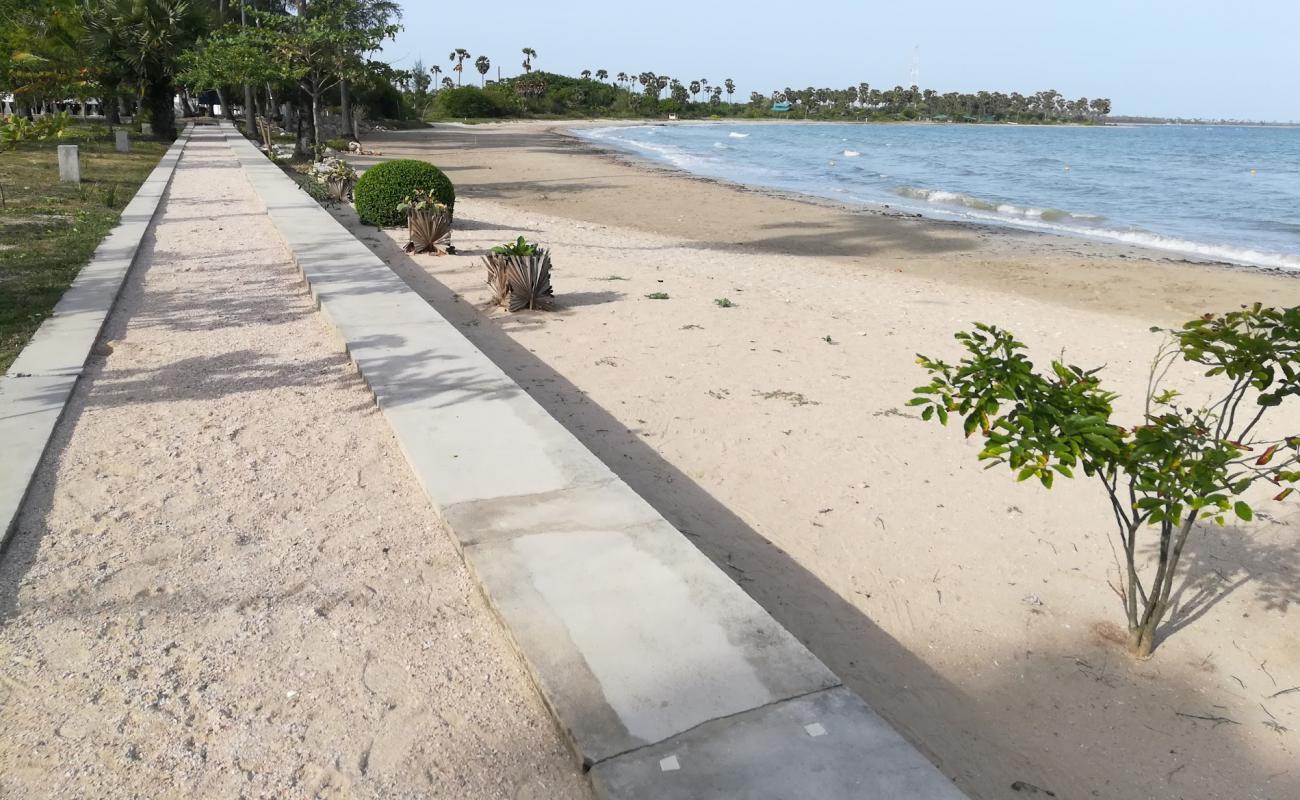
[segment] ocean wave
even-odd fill
[[[893,191],[900,196],[938,205],[954,206],[960,208],[994,213],[1011,218],[1026,219],[1039,219],[1053,222],[1060,221],[1069,221],[1085,225],[1101,223],[1105,219],[1102,215],[1068,211],[1052,208],[1023,207],[1007,203],[1001,203],[960,193],[942,190],[935,190],[906,186],[900,186]]]
[[[750,134],[746,133],[741,133],[732,131],[727,135],[731,138],[735,138],[739,139],[743,138],[747,138]]]
[[[861,155],[858,151],[847,149],[845,149],[842,154],[843,156],[848,157],[857,157]]]
[[[904,186],[895,188],[895,194],[942,208],[948,208],[964,217],[984,221],[1008,223],[1017,226],[1138,246],[1209,260],[1266,267],[1290,271],[1300,271],[1300,256],[1272,253],[1246,247],[1199,242],[1137,229],[1122,229],[1104,226],[1105,217],[1097,214],[1017,206],[1004,203],[998,203],[954,192]]]

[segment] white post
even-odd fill
[[[115,130],[115,148],[117,152],[124,153],[130,152],[129,136],[127,130]]]
[[[80,183],[79,161],[78,154],[78,145],[58,145],[58,152],[59,172],[60,182]]]

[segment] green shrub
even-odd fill
[[[398,209],[405,197],[421,192],[430,192],[440,201],[453,208],[455,199],[454,186],[442,171],[427,162],[412,160],[395,160],[376,165],[362,174],[353,191],[356,208],[362,222],[379,226],[398,226],[406,223],[406,214]]]
[[[345,138],[328,138],[325,143],[327,146],[337,151],[345,153],[349,152],[350,140]]]
[[[495,95],[473,86],[464,86],[439,92],[435,101],[439,111],[445,116],[459,118],[477,118],[502,116],[503,110],[500,102]]]

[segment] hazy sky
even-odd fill
[[[538,68],[569,74],[602,67],[611,73],[652,71],[681,79],[736,80],[736,99],[788,86],[851,86],[862,80],[882,88],[908,84],[915,51],[919,56],[920,85],[942,91],[997,90],[1027,93],[1051,87],[1071,97],[1111,97],[1114,113],[1300,121],[1300,0],[944,0],[879,2],[819,0],[732,2],[659,0],[646,3],[461,0],[428,2],[404,1],[404,32],[384,49],[389,61],[406,68],[418,57],[447,68],[447,52],[459,46],[492,59],[491,77],[520,73],[523,46],[538,50]],[[466,63],[465,82],[480,78]]]

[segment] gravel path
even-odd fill
[[[77,391],[0,566],[0,797],[209,797],[562,798],[590,796],[586,785],[364,389],[307,299],[281,242],[224,142],[201,131],[189,146],[91,369]]]

